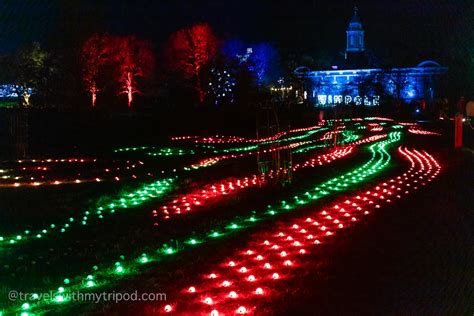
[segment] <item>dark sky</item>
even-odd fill
[[[220,36],[226,38],[235,37],[250,41],[270,41],[283,51],[298,53],[313,53],[323,50],[333,54],[344,49],[347,24],[352,15],[354,4],[357,4],[366,33],[366,46],[383,58],[390,58],[393,63],[413,63],[429,58],[436,59],[449,64],[452,57],[452,47],[464,48],[469,45],[473,46],[474,10],[474,0],[360,0],[356,1],[342,0],[202,0],[138,0],[134,1],[112,0],[97,1],[63,0],[0,0],[0,52],[10,51],[20,45],[36,40],[48,45],[71,46],[97,31],[122,34],[133,33],[150,40],[159,48],[174,30],[197,22],[209,22]]]

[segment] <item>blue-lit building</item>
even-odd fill
[[[305,80],[305,88],[298,92],[300,98],[320,107],[339,105],[357,105],[376,106],[386,99],[390,98],[403,101],[407,103],[424,101],[428,103],[439,97],[436,90],[440,77],[447,72],[447,68],[432,60],[424,61],[414,67],[398,68],[388,68],[374,67],[371,54],[366,50],[364,39],[365,35],[361,20],[358,14],[357,8],[355,8],[354,15],[349,24],[346,34],[346,48],[343,61],[340,66],[333,66],[331,70],[323,70],[315,71],[305,67],[298,67],[295,71],[295,75]]]
[[[21,95],[23,90],[20,86],[12,84],[0,84],[0,99],[7,98],[18,98],[20,94]],[[30,94],[32,92],[30,88],[29,90]]]

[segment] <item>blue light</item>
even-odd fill
[[[433,91],[432,80],[433,75],[441,75],[447,72],[447,68],[439,66],[431,66],[429,67],[395,68],[385,69],[379,68],[332,70],[312,71],[304,67],[298,67],[294,72],[296,76],[308,80],[310,84],[309,90],[312,92],[308,94],[310,100],[317,106],[326,103],[318,100],[318,96],[340,95],[347,96],[351,96],[352,100],[343,103],[347,104],[352,101],[363,92],[363,97],[367,96],[369,99],[377,95],[385,95],[396,99],[400,99],[407,103],[423,99],[427,91]],[[370,105],[378,105],[378,99],[376,103]]]
[[[23,87],[18,85],[12,84],[2,84],[4,85],[0,85],[0,98],[18,98],[25,90]],[[26,90],[28,94],[33,94],[33,92],[34,92],[32,88],[27,88]]]
[[[248,57],[246,49],[247,49],[246,44],[239,40],[227,40],[224,44],[222,48],[222,51],[224,55],[225,56],[230,60],[237,60],[240,62],[246,62]]]
[[[277,53],[275,48],[269,44],[265,43],[261,43],[253,46],[252,54],[250,56],[251,65],[249,70],[255,74],[259,83],[263,83],[264,81],[268,81],[269,77],[273,74],[270,73],[275,70],[274,67],[276,61]]]

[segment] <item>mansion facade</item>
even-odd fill
[[[424,101],[429,102],[439,97],[436,92],[440,77],[448,72],[448,68],[432,60],[423,61],[414,67],[398,68],[384,68],[360,67],[369,64],[366,52],[364,41],[364,31],[356,7],[354,15],[349,24],[346,34],[347,35],[344,67],[333,66],[331,70],[312,70],[306,67],[299,67],[293,72],[297,77],[304,80],[305,86],[299,97],[319,107],[323,107],[339,105],[355,105],[378,106],[383,99],[390,98],[401,100],[407,103]]]

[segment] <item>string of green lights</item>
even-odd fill
[[[66,221],[61,224],[52,223],[45,227],[33,231],[25,230],[21,233],[7,236],[0,236],[0,247],[10,247],[25,243],[30,240],[51,237],[64,233],[75,224],[86,226],[90,220],[96,219],[102,219],[107,215],[115,214],[118,209],[127,209],[132,207],[136,207],[152,200],[160,198],[172,189],[172,186],[176,178],[166,178],[142,186],[136,190],[122,194],[107,204],[98,204],[96,209],[91,211],[87,210],[74,217],[69,217]]]

